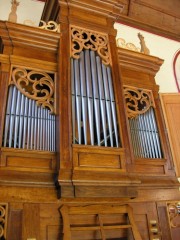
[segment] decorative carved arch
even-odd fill
[[[49,110],[50,108],[51,113],[55,113],[55,100],[54,96],[55,92],[55,84],[50,74],[45,72],[33,69],[26,69],[22,67],[17,67],[13,66],[11,72],[11,77],[10,84],[14,84],[20,92],[26,96],[27,97],[36,101],[37,105],[41,105],[45,108],[46,106]]]
[[[75,26],[71,26],[71,51],[70,56],[74,58],[79,59],[81,51],[84,49],[90,49],[94,51],[97,51],[98,55],[101,57],[102,61],[105,65],[111,65],[111,60],[110,51],[108,43],[108,37],[106,34],[102,34],[102,33],[89,30],[80,28]]]

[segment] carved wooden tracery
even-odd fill
[[[55,113],[55,105],[54,101],[55,84],[52,76],[48,73],[42,71],[26,69],[21,67],[12,67],[10,84],[14,84],[22,94],[23,94],[27,97],[36,101],[37,105],[41,105],[50,109],[51,113]]]
[[[167,208],[169,220],[169,223],[171,228],[175,228],[180,227],[180,202],[169,202],[171,203],[167,203]]]
[[[151,106],[154,107],[156,107],[155,106],[152,93],[150,90],[136,88],[134,87],[124,86],[124,93],[126,104],[128,118],[133,118],[140,114],[142,114],[148,111]]]
[[[71,57],[78,59],[79,59],[80,55],[80,52],[84,49],[90,49],[94,51],[97,51],[98,55],[102,58],[102,62],[106,65],[107,65],[111,64],[110,49],[109,51],[108,40],[108,36],[104,34],[88,30],[76,27],[71,27]]]
[[[57,23],[53,21],[48,21],[46,24],[46,22],[41,20],[40,23],[40,24],[39,28],[52,31],[54,32],[58,32],[59,34],[60,30],[60,24]]]
[[[7,208],[7,204],[0,203],[0,239],[6,239],[6,235],[7,221],[7,212],[8,214]]]

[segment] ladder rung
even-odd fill
[[[75,226],[70,228],[72,229],[70,230],[75,231],[81,231],[96,230],[100,230],[100,226],[92,226],[76,227]],[[125,229],[133,227],[130,225],[111,225],[109,226],[105,226],[101,227],[105,230],[116,229]]]

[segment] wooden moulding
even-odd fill
[[[164,61],[165,60],[160,59],[160,58],[149,55],[145,55],[147,54],[137,52],[122,48],[117,48],[118,56],[118,60],[120,68],[128,69],[129,72],[129,70],[134,71],[138,71],[142,74],[144,73],[153,75],[154,76],[156,75]],[[123,81],[123,77],[122,75],[122,79]]]
[[[105,171],[112,171],[125,172],[125,156],[124,149],[114,148],[109,148],[90,146],[85,146],[73,145],[73,168],[74,170],[78,170]]]
[[[86,0],[82,2],[81,0],[70,0],[66,1],[59,1],[61,7],[62,6],[68,4],[68,5],[70,8],[71,9],[76,7],[77,8],[85,13],[87,10],[90,14],[91,13],[94,15],[104,16],[104,18],[108,16],[110,16],[115,19],[122,13],[124,6],[124,4],[122,4],[117,0],[106,1],[102,0],[97,1],[95,0]],[[81,16],[86,17],[87,17],[87,15],[85,16],[84,14]],[[75,13],[78,14],[79,14],[79,12]]]
[[[4,48],[4,54],[8,54],[8,55],[13,53],[13,55],[31,58],[39,59],[47,61],[50,61],[57,62],[57,52],[59,45],[60,33],[54,32],[49,30],[41,29],[37,27],[34,27],[15,23],[3,21],[0,21],[0,34]]]
[[[113,198],[130,198],[132,199],[137,197],[138,195],[137,189],[136,187],[118,186],[120,187],[114,186],[116,187],[110,186],[112,187],[106,186],[76,186],[75,189],[75,197],[79,197],[90,198],[94,197],[103,198],[110,196]]]
[[[1,148],[1,157],[0,162],[1,170],[13,170],[17,171],[38,172],[48,172],[50,173],[55,172],[56,168],[56,157],[55,153],[46,152],[40,151],[31,151],[15,149]]]
[[[115,0],[108,1],[98,0],[100,1],[92,0],[87,0],[83,1],[77,0],[66,0],[68,1],[61,0],[63,1],[59,1],[60,7],[59,18],[61,23],[62,23],[67,21],[67,16],[68,14],[68,23],[75,24],[73,25],[81,26],[85,28],[89,28],[98,31],[109,33],[111,32],[115,37],[117,31],[113,29],[113,25],[115,21],[121,13],[123,9],[124,6],[119,1]]]
[[[9,34],[9,36],[12,42],[13,46],[15,46],[19,44],[21,45],[34,46],[40,48],[42,48],[48,50],[57,50],[59,42],[60,35],[61,34],[50,31],[45,30],[35,27],[28,26],[26,25],[18,24],[10,22],[4,22],[4,23]]]

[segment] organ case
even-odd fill
[[[19,240],[21,236],[26,239],[32,237],[47,239],[61,238],[62,230],[62,220],[59,215],[58,209],[63,205],[67,206],[76,205],[88,205],[101,204],[102,212],[110,205],[122,205],[122,208],[131,206],[133,210],[142,239],[161,238],[160,233],[154,235],[150,231],[154,221],[158,225],[158,219],[162,219],[161,226],[165,234],[166,230],[163,226],[166,207],[165,200],[174,200],[180,197],[178,190],[178,185],[172,163],[158,96],[158,87],[155,83],[154,77],[162,63],[161,59],[140,53],[117,48],[115,38],[116,32],[113,28],[113,24],[120,11],[120,2],[115,0],[109,1],[85,1],[81,7],[79,1],[61,1],[60,2],[60,10],[61,34],[44,30],[1,21],[0,33],[4,45],[3,52],[0,56],[1,63],[0,100],[1,170],[0,181],[4,188],[0,190],[0,201],[10,203],[10,218],[8,230],[8,237],[17,231],[16,240]],[[8,106],[8,92],[14,91],[21,100],[25,97],[15,88],[15,84],[10,84],[12,74],[18,67],[21,78],[25,69],[27,75],[34,70],[50,74],[50,78],[54,79],[54,73],[58,72],[54,95],[56,100],[55,141],[55,153],[51,148],[43,149],[45,145],[43,137],[40,146],[36,138],[33,145],[28,133],[32,128],[31,123],[39,117],[39,132],[42,126],[48,126],[44,129],[52,136],[48,130],[50,119],[51,114],[47,114],[46,108],[36,108],[35,100],[31,99],[25,114],[15,115],[11,105],[10,112]],[[75,27],[75,34],[81,31],[80,38],[90,38],[80,51],[76,46],[75,49],[81,54],[79,60],[72,56],[72,31]],[[142,99],[145,95],[150,101],[149,108],[143,104],[137,104],[137,118],[128,117],[127,104],[133,101],[127,95],[127,90],[130,97]],[[17,125],[21,118],[27,131],[27,141],[19,141],[19,131],[15,135],[7,133],[4,129],[11,129],[13,125]],[[91,48],[97,37],[101,44],[105,38],[109,53],[109,63],[99,55],[97,50]],[[54,183],[58,180],[59,199],[57,199]],[[87,219],[78,213],[78,219],[84,225]],[[37,115],[28,119],[28,113],[32,113],[32,109],[37,110]],[[156,124],[149,130],[151,122],[147,119],[155,120]],[[147,117],[138,113],[147,109]],[[147,150],[142,150],[142,144],[144,139]],[[33,221],[33,228],[30,223],[29,214],[31,214]],[[22,109],[17,107],[14,112],[20,113]],[[112,230],[112,238],[118,238],[119,234],[115,236]],[[24,148],[20,147],[19,142],[24,142]],[[148,127],[142,131],[142,123]],[[32,146],[38,146],[38,149],[28,149]],[[135,124],[138,133],[133,133]],[[14,219],[20,220],[16,226]],[[83,70],[86,77],[81,78]],[[83,88],[84,84],[92,87]],[[6,128],[6,122],[9,123],[9,128]],[[97,210],[92,212],[96,217]],[[157,146],[150,148],[155,142]],[[103,232],[103,226],[98,227]],[[83,61],[87,63],[83,68]],[[126,237],[126,230],[122,236]],[[44,131],[41,136],[46,136]],[[107,53],[103,49],[102,54]],[[77,239],[81,235],[76,234]],[[135,112],[133,107],[129,108]]]

